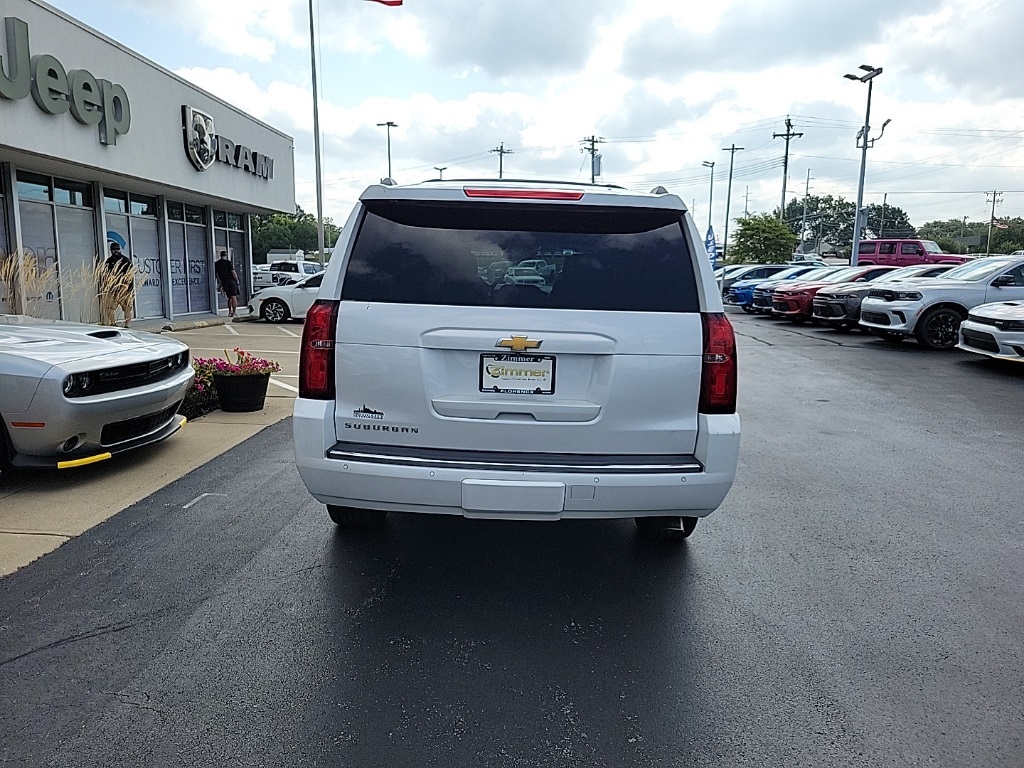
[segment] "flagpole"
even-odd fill
[[[310,41],[313,103],[313,128],[315,152],[316,195],[317,211],[317,227],[319,263],[321,267],[324,265],[325,239],[323,219],[322,185],[321,160],[316,67],[316,59],[314,33],[313,0],[309,0]]]

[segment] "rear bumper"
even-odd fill
[[[477,518],[537,520],[580,518],[618,518],[651,515],[707,516],[721,504],[733,483],[739,451],[740,423],[738,415],[700,415],[697,445],[692,457],[651,457],[643,466],[609,465],[591,466],[582,455],[574,466],[571,457],[561,457],[556,461],[531,461],[528,456],[511,456],[506,467],[492,461],[446,461],[440,452],[398,452],[393,448],[383,456],[335,442],[333,402],[296,399],[293,424],[297,469],[309,492],[321,503],[391,511],[462,515]]]

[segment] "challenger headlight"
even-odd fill
[[[92,372],[88,372],[73,374],[69,375],[63,380],[62,388],[64,395],[68,397],[73,397],[86,395],[93,386],[96,380]]]
[[[836,294],[825,298],[830,298],[840,300],[846,300],[856,298],[856,295],[852,294]]]

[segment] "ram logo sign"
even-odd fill
[[[209,114],[189,105],[182,105],[183,132],[185,151],[190,161],[197,171],[205,171],[217,161],[250,173],[259,178],[273,179],[274,158],[255,151],[216,132],[214,118]]]

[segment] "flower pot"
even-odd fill
[[[221,410],[229,412],[245,412],[263,410],[270,378],[270,374],[220,375],[215,373],[213,377],[220,405]]]

